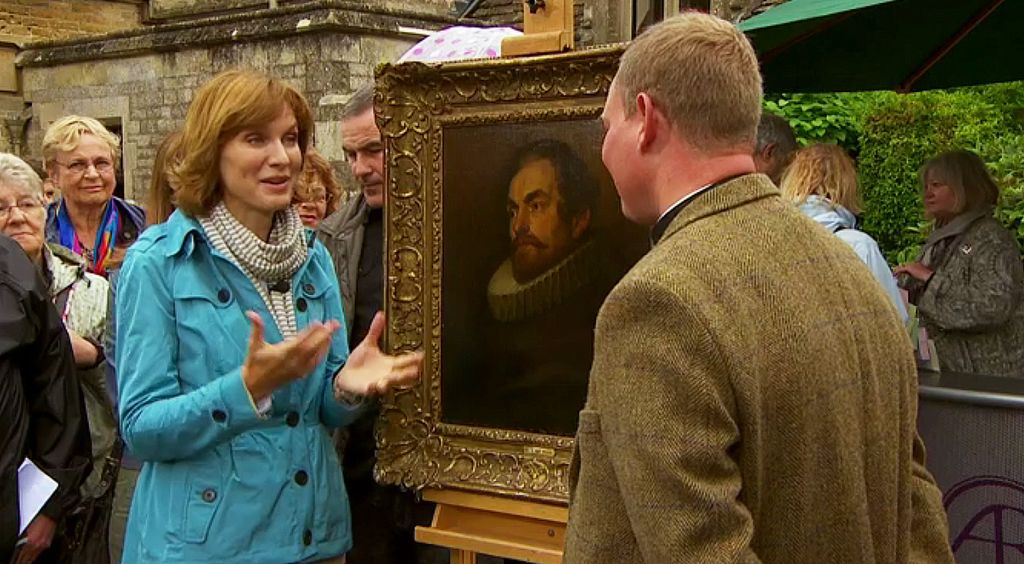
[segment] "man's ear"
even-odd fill
[[[585,209],[575,215],[572,220],[571,231],[572,238],[575,240],[579,240],[587,231],[589,227],[591,219],[591,209]]]
[[[770,162],[774,159],[774,155],[776,147],[776,143],[768,143],[761,149],[760,154],[761,158],[766,162]]]
[[[641,92],[637,94],[636,101],[637,111],[639,115],[640,122],[640,126],[638,131],[637,148],[640,152],[646,151],[657,139],[659,133],[658,127],[663,124],[659,110],[656,108],[653,100],[649,94],[645,92]]]

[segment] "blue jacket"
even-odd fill
[[[254,310],[264,317],[266,342],[280,342],[283,338],[254,286],[237,266],[211,247],[199,223],[177,210],[166,223],[149,228],[129,250],[119,276],[117,296],[117,377],[120,394],[120,427],[128,448],[143,462],[127,526],[123,563],[160,562],[273,564],[312,561],[339,556],[351,548],[350,514],[339,463],[330,439],[329,428],[346,425],[359,414],[333,398],[332,379],[348,356],[345,329],[335,332],[330,351],[312,373],[274,392],[270,418],[259,418],[242,382],[240,368],[246,355],[250,326],[244,312]],[[314,321],[344,320],[335,273],[326,249],[309,233],[309,257],[291,279],[299,331]]]
[[[799,207],[803,213],[830,231],[852,248],[873,274],[887,294],[904,323],[908,322],[908,314],[895,279],[876,241],[867,234],[856,228],[856,218],[852,212],[819,196],[812,195]]]

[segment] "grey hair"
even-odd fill
[[[373,110],[374,102],[374,84],[371,82],[362,85],[355,90],[345,104],[341,111],[340,119],[343,120],[355,117],[363,113],[368,110]]]
[[[9,153],[0,153],[0,185],[11,185],[26,189],[42,201],[44,197],[42,181],[40,177],[31,166],[17,156]]]
[[[784,118],[768,112],[762,111],[757,133],[755,152],[760,152],[766,145],[774,144],[781,157],[787,157],[798,148],[794,132],[789,124]]]

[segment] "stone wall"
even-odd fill
[[[149,7],[148,14],[151,21],[176,20],[243,10],[300,5],[310,0],[148,0]],[[383,10],[399,10],[411,13],[418,13],[432,15],[447,15],[451,13],[453,0],[363,0],[359,2],[349,2],[364,8]]]
[[[142,18],[145,0],[0,0],[0,151],[20,153],[24,127],[28,124],[25,104],[20,94],[21,79],[14,63],[19,47],[30,42],[47,41],[92,36],[139,27],[143,25]]]
[[[142,23],[143,0],[118,1],[100,0],[3,0],[0,4],[0,42],[23,43],[33,41],[81,37],[140,27]]]
[[[257,16],[249,14],[208,18],[199,25],[193,22],[158,26],[142,31],[116,35],[100,40],[68,43],[24,50],[18,57],[22,67],[24,100],[32,106],[23,153],[31,160],[39,159],[42,132],[49,123],[67,113],[87,114],[122,128],[124,139],[125,196],[142,199],[149,183],[155,149],[166,135],[181,126],[194,90],[219,71],[234,68],[258,69],[289,81],[305,94],[314,111],[317,147],[335,164],[341,178],[347,179],[347,167],[343,166],[338,117],[341,108],[353,89],[372,79],[375,65],[395,59],[419,38],[398,31],[406,27],[436,29],[452,23],[441,19],[428,19],[392,11],[354,11],[327,7],[331,1],[312,6],[264,11]]]

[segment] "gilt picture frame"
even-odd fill
[[[617,46],[548,56],[428,65],[416,63],[383,66],[377,70],[375,108],[385,150],[386,215],[385,244],[387,347],[391,352],[424,351],[423,377],[417,385],[390,394],[383,400],[377,432],[378,460],[374,476],[379,482],[414,488],[451,488],[558,504],[566,503],[576,415],[585,397],[594,319],[604,295],[649,246],[646,233],[622,219],[614,187],[601,162],[601,111],[623,49]]]

